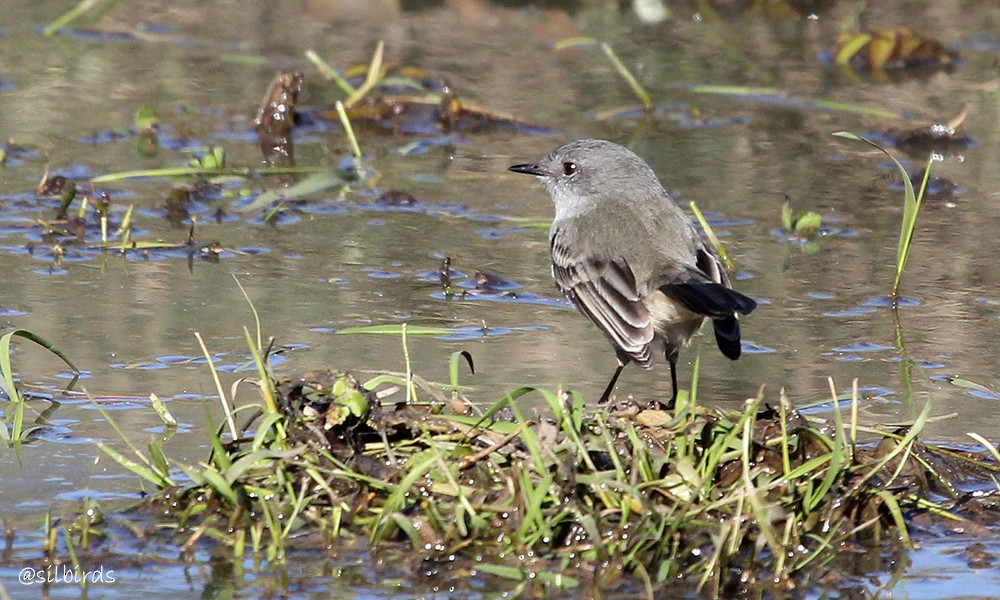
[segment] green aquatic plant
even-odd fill
[[[134,125],[136,130],[140,135],[155,134],[159,126],[159,117],[154,108],[148,105],[143,105],[137,109],[134,118]]]
[[[793,211],[791,199],[786,196],[786,199],[782,206],[781,215],[782,227],[787,234],[795,236],[802,239],[808,239],[814,237],[822,224],[822,218],[819,213],[812,211],[806,211],[802,213],[796,214]]]
[[[890,295],[894,304],[898,302],[900,285],[907,261],[919,211],[926,191],[932,165],[934,160],[933,155],[930,156],[924,170],[919,192],[915,191],[909,175],[900,162],[888,151],[876,143],[861,136],[851,133],[842,131],[833,134],[838,137],[863,142],[875,148],[890,158],[897,168],[902,178],[904,186],[904,192],[903,213],[898,244],[894,279]]]
[[[42,347],[62,360],[71,370],[74,376],[73,383],[80,372],[69,358],[52,343],[38,335],[29,331],[21,329],[16,329],[0,336],[0,389],[5,397],[4,404],[0,420],[0,445],[9,445],[23,442],[30,430],[24,429],[25,411],[25,399],[18,389],[15,380],[15,373],[11,360],[11,343],[15,337],[30,341]]]
[[[225,169],[225,161],[226,155],[224,147],[220,146],[213,146],[204,150],[201,155],[191,159],[190,163],[192,167],[202,169],[206,171],[220,171]]]

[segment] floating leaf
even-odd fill
[[[224,168],[225,164],[225,151],[223,147],[219,146],[214,146],[209,149],[201,156],[191,160],[192,167],[208,170],[220,170]]]
[[[945,123],[938,122],[907,129],[887,129],[883,135],[888,138],[894,146],[916,154],[925,154],[932,151],[942,153],[952,150],[962,150],[974,144],[973,140],[962,130],[961,126],[968,112],[968,107],[964,106],[957,115]]]
[[[781,220],[784,230],[789,232],[793,231],[794,225],[792,209],[791,205],[791,201],[786,195],[786,200],[782,206],[781,213]]]
[[[845,65],[849,63],[854,56],[860,52],[862,48],[872,40],[872,35],[864,33],[854,34],[855,35],[842,34],[838,40],[838,48],[834,60],[837,65]]]
[[[282,189],[268,190],[262,193],[251,203],[239,209],[241,213],[251,212],[265,208],[280,200],[292,200],[333,188],[339,188],[347,185],[348,179],[345,173],[338,171],[327,171],[313,174],[291,186]]]
[[[812,211],[808,211],[799,215],[795,215],[792,207],[792,200],[786,193],[786,199],[781,210],[781,215],[782,225],[786,234],[805,240],[815,237],[822,224],[822,219],[819,213]]]
[[[479,131],[501,130],[545,132],[549,130],[488,109],[460,101],[454,86],[444,77],[434,76],[414,67],[385,64],[382,59],[383,46],[380,41],[371,60],[367,65],[348,68],[343,76],[337,75],[334,70],[314,53],[307,53],[307,57],[317,66],[325,77],[332,80],[350,96],[342,102],[345,117],[356,127],[368,126],[405,134],[424,134],[442,131]],[[329,122],[345,120],[334,106],[326,109],[305,113],[305,118]],[[364,80],[355,84],[360,77]]]
[[[810,211],[802,214],[795,220],[794,229],[795,234],[801,237],[810,237],[814,236],[821,225],[821,215],[816,212]]]
[[[848,65],[860,70],[873,71],[922,67],[931,67],[938,68],[952,65],[959,58],[956,52],[946,50],[942,43],[936,40],[919,36],[906,27],[888,28],[874,32],[846,33],[840,35],[835,48],[835,64],[843,66]]]
[[[722,85],[696,85],[689,88],[691,92],[729,96],[766,104],[771,104],[808,110],[818,109],[823,110],[861,114],[876,117],[903,119],[905,115],[888,109],[828,100],[805,98],[779,88],[754,87]]]
[[[973,391],[989,397],[1000,399],[1000,393],[989,388],[984,385],[974,381],[960,377],[952,377],[947,381],[951,384],[957,387]]]
[[[140,135],[154,135],[159,127],[159,118],[153,107],[146,105],[142,105],[136,112],[134,120],[134,124],[137,131]]]

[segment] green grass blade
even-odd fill
[[[348,81],[339,74],[313,50],[307,50],[305,53],[306,58],[313,63],[323,76],[333,81],[349,96],[353,95],[356,90]]]
[[[153,408],[157,415],[166,426],[171,429],[176,428],[178,424],[175,418],[171,413],[164,402],[155,394],[150,394],[150,400]]]
[[[352,149],[352,156],[356,162],[362,160],[362,152],[351,124],[344,105],[341,101],[337,101],[335,107],[340,120]]]
[[[199,166],[195,167],[169,167],[119,172],[101,175],[91,178],[89,183],[108,183],[139,178],[171,178],[197,176],[226,177],[246,178],[255,175],[284,175],[316,173],[330,171],[328,166],[261,167],[252,169],[246,167],[238,168],[211,168]]]
[[[408,495],[413,485],[435,466],[440,459],[439,453],[435,450],[425,450],[409,459],[406,474],[385,501],[381,515],[372,529],[370,538],[372,543],[376,543],[382,539],[385,534],[386,526],[391,515],[402,511],[408,501]]]
[[[149,466],[141,464],[126,457],[111,447],[103,443],[98,443],[96,446],[118,464],[134,474],[160,488],[167,487],[173,484],[171,480],[162,476],[155,470]]]
[[[717,95],[730,96],[752,101],[764,102],[769,104],[778,103],[803,109],[816,108],[832,111],[865,115],[875,117],[893,119],[902,119],[907,118],[903,114],[883,108],[818,99],[800,97],[780,88],[721,85],[709,85],[696,85],[690,88],[691,92]]]
[[[127,436],[110,414],[95,402],[91,400],[94,407],[131,451],[139,460],[141,464],[125,457],[109,446],[98,442],[98,447],[122,466],[159,487],[168,487],[176,484],[170,477],[168,471],[158,469],[155,463],[156,457],[150,458],[143,454],[133,442]],[[166,463],[165,456],[163,462]]]
[[[699,223],[722,262],[727,272],[731,273],[735,271],[735,265],[728,255],[723,245],[708,222],[705,218],[695,202],[691,201],[689,204]]]
[[[0,361],[6,357],[9,361],[10,349],[10,342],[13,337],[20,337],[38,344],[58,357],[70,368],[74,375],[79,375],[79,370],[67,356],[52,343],[40,336],[29,331],[21,329],[17,329],[6,334],[0,338]],[[5,373],[8,369],[10,363],[6,362]]]
[[[276,202],[299,198],[328,190],[334,188],[344,188],[348,183],[348,178],[341,172],[334,170],[328,170],[312,174],[291,186],[265,191],[259,195],[249,204],[238,209],[242,213],[255,212],[269,207]]]
[[[269,376],[267,368],[266,358],[260,354],[258,347],[254,345],[251,335],[248,329],[244,328],[246,341],[258,374],[257,386],[263,399],[267,413],[272,414],[280,413],[279,411],[273,379]],[[280,423],[277,427],[281,428]]]
[[[44,28],[41,34],[46,37],[52,36],[60,29],[77,20],[100,4],[104,0],[82,0],[71,9],[63,14]]]
[[[231,507],[237,505],[237,497],[235,491],[222,475],[218,473],[215,469],[208,465],[204,465],[201,474],[205,481],[228,502]]]
[[[254,320],[256,335],[256,348],[263,350],[262,338],[263,340],[260,317],[253,302],[235,272],[232,275],[236,283],[244,297],[251,311]]]
[[[846,131],[840,131],[833,134],[838,137],[863,142],[875,148],[891,159],[896,166],[902,178],[904,186],[904,208],[897,253],[896,272],[891,294],[894,299],[898,298],[898,293],[902,275],[907,261],[918,212],[922,202],[933,159],[933,155],[929,160],[924,172],[924,177],[919,196],[915,193],[908,173],[901,163],[890,153],[880,145],[868,139]]]
[[[340,115],[342,122],[346,121],[346,113],[342,112],[345,106],[352,107],[373,89],[379,82],[384,75],[383,63],[384,51],[384,41],[380,40],[377,44],[367,71],[365,80],[344,102],[337,101],[340,106],[336,109]],[[360,151],[358,147],[349,123],[345,123],[345,127],[352,142],[352,147],[356,148],[355,158],[360,159]]]
[[[472,374],[476,374],[472,355],[467,350],[457,351],[452,353],[449,360],[449,372],[451,385],[456,388],[459,387],[459,373],[460,359],[464,358],[469,367]],[[408,328],[408,334],[412,334],[412,328]]]
[[[652,109],[654,105],[650,96],[613,50],[607,43],[603,42],[599,45],[602,51],[612,64],[621,77],[623,78],[643,105],[644,109],[648,111]]]
[[[207,361],[208,366],[217,390],[230,431],[233,441],[239,437],[231,407],[227,398],[217,371],[214,366],[214,362],[199,332],[193,332]]]
[[[992,443],[980,434],[973,432],[967,432],[967,435],[975,440],[979,443],[982,444],[994,459],[995,461],[1000,462],[1000,450]]]
[[[892,517],[897,529],[904,547],[908,549],[912,549],[913,545],[909,536],[908,527],[901,508],[897,499],[891,491],[887,490],[879,490],[874,493],[883,501],[886,508]]]

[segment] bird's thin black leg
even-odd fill
[[[675,406],[678,390],[676,371],[676,364],[677,360],[676,356],[667,356],[670,365],[670,369],[672,386],[672,395],[670,401],[666,404],[660,403],[664,410],[672,410]]]
[[[603,404],[607,402],[619,376],[625,365],[626,364],[619,364],[619,365],[613,376],[608,384],[599,401],[599,404]]]

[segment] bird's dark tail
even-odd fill
[[[659,288],[664,294],[678,302],[688,310],[694,313],[715,319],[724,319],[731,316],[735,313],[747,314],[756,308],[756,302],[751,298],[721,284],[713,283],[687,283],[685,284],[666,285]]]
[[[663,293],[677,301],[690,311],[713,319],[716,341],[721,352],[728,358],[735,360],[741,355],[740,334],[740,327],[737,314],[747,314],[756,308],[756,302],[751,298],[721,284],[711,283],[690,283],[686,284],[664,286],[660,288]]]
[[[728,358],[734,360],[738,359],[741,354],[740,329],[739,320],[733,315],[720,319],[713,319],[713,323],[716,341],[721,352]]]

